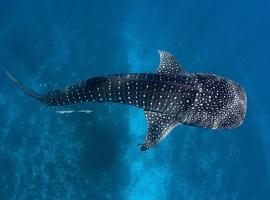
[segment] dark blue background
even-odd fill
[[[140,152],[136,144],[143,141],[146,131],[146,126],[143,111],[123,105],[107,104],[86,104],[74,106],[93,110],[91,114],[78,113],[63,115],[56,113],[56,109],[43,106],[38,102],[28,97],[13,86],[0,71],[0,199],[75,199],[140,199],[207,199],[270,199],[269,173],[270,155],[269,117],[270,105],[269,81],[270,47],[270,1],[233,1],[198,1],[194,0],[178,1],[133,1],[129,0],[117,1],[80,1],[48,0],[40,1],[0,0],[0,66],[5,66],[11,71],[24,83],[38,92],[44,92],[54,88],[59,88],[96,75],[105,75],[115,73],[142,72],[154,72],[160,62],[156,49],[167,50],[177,57],[187,71],[215,73],[239,82],[246,89],[248,98],[248,108],[245,122],[241,127],[227,131],[212,131],[180,125],[156,148],[147,152]]]

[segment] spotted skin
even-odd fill
[[[172,55],[164,51],[160,51],[161,61],[156,73],[125,74],[121,74],[92,78],[67,87],[62,90],[55,90],[46,94],[35,97],[40,100],[43,104],[50,106],[58,106],[86,102],[96,102],[100,103],[107,102],[111,102],[129,105],[144,108],[148,126],[148,130],[146,138],[144,142],[141,146],[141,150],[147,150],[161,141],[177,124],[182,124],[205,128],[217,129],[226,128],[233,128],[241,125],[244,119],[246,110],[246,97],[245,92],[241,86],[234,82],[213,74],[189,73],[185,72],[182,67]]]

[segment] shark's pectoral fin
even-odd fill
[[[184,74],[186,73],[180,63],[169,53],[165,51],[158,51],[160,55],[160,63],[158,68],[157,71],[158,74],[168,74],[177,75]]]
[[[145,113],[147,121],[148,126],[148,130],[146,138],[144,142],[141,146],[141,150],[144,151],[161,142],[169,133],[173,128],[179,124],[179,122],[174,118],[167,114],[165,114],[149,111],[145,111]]]

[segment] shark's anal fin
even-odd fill
[[[144,142],[141,146],[141,151],[144,151],[148,149],[161,142],[169,133],[173,128],[179,124],[179,122],[174,118],[167,114],[164,114],[151,111],[145,111],[145,115],[147,120],[148,128],[147,135]]]
[[[166,74],[177,75],[184,74],[186,73],[179,62],[169,53],[165,51],[158,51],[160,55],[160,63],[158,68],[157,71],[158,74]]]

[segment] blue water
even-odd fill
[[[140,152],[136,144],[145,140],[146,126],[143,110],[122,105],[108,104],[83,104],[70,107],[94,110],[91,114],[77,113],[63,115],[56,113],[57,108],[47,107],[28,97],[12,85],[1,71],[0,76],[0,200],[43,200],[126,199],[131,200],[182,199],[193,200],[270,199],[270,137],[269,133],[270,107],[269,75],[270,71],[270,4],[269,0],[255,1],[234,0],[222,1],[198,1],[194,0],[176,1],[134,1],[128,0],[110,1],[24,0],[0,0],[0,66],[4,66],[16,75],[23,83],[39,92],[46,92],[53,88],[59,88],[93,76],[133,72],[155,72],[159,62],[158,49],[167,50],[176,56],[182,63],[186,71],[215,73],[239,82],[246,90],[248,98],[248,108],[245,122],[241,127],[227,131],[213,131],[180,125],[172,131],[165,140],[155,148],[146,152]]]

